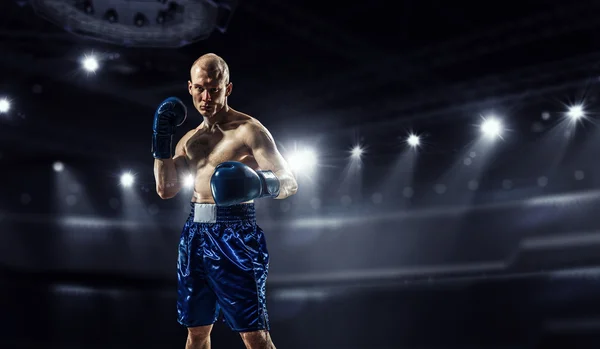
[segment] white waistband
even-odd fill
[[[197,223],[216,223],[217,219],[217,206],[214,204],[206,204],[194,203],[194,217],[193,221]]]

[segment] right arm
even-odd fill
[[[169,199],[175,197],[182,187],[183,177],[187,169],[186,156],[184,146],[187,135],[180,140],[176,146],[174,158],[168,159],[154,159],[154,175],[156,183],[156,191],[161,199]]]

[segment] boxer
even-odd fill
[[[274,349],[266,304],[265,289],[269,265],[269,255],[263,231],[256,222],[254,200],[262,198],[284,199],[297,193],[297,182],[287,163],[279,152],[269,131],[256,118],[235,110],[228,105],[228,98],[232,92],[228,64],[216,54],[206,54],[197,59],[192,66],[187,87],[195,108],[203,118],[199,126],[187,132],[173,148],[173,137],[176,130],[187,118],[186,106],[177,98],[167,98],[157,109],[154,119],[152,151],[154,158],[154,172],[157,193],[163,199],[173,198],[181,189],[184,176],[191,173],[194,179],[194,189],[191,201],[191,210],[180,237],[177,268],[178,278],[178,295],[177,306],[178,322],[188,329],[186,349],[207,349],[211,347],[210,332],[220,313],[232,330],[239,333],[247,349]]]

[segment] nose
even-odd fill
[[[203,101],[210,101],[211,99],[210,92],[209,94],[208,90],[206,90],[201,93],[201,97]]]

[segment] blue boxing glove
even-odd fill
[[[167,159],[172,158],[172,140],[175,133],[176,127],[180,126],[185,121],[187,114],[187,109],[181,100],[175,97],[169,97],[160,104],[155,113],[154,118],[153,129],[152,152],[155,159]]]
[[[211,178],[211,191],[216,204],[219,206],[229,206],[252,200],[257,198],[270,197],[278,197],[280,189],[280,183],[278,179],[272,171],[256,171],[243,163],[232,161],[220,163],[216,168]]]

